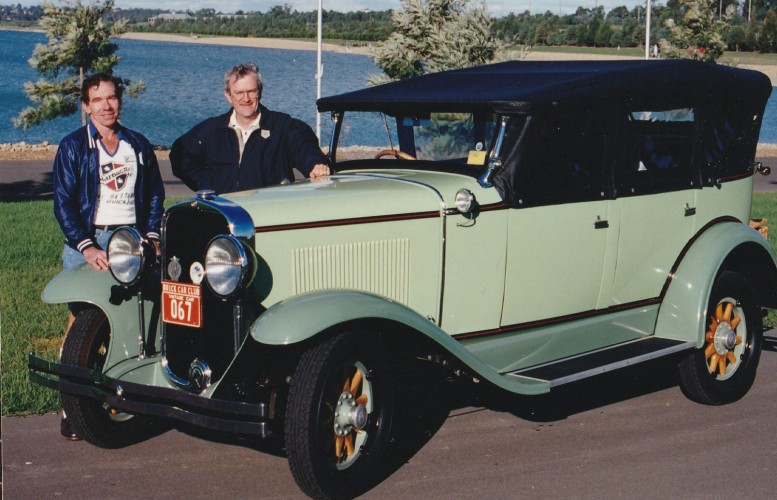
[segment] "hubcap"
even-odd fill
[[[348,467],[358,458],[360,450],[368,438],[365,428],[368,422],[368,418],[373,406],[371,383],[365,378],[366,368],[358,362],[353,365],[353,374],[345,378],[342,390],[334,406],[333,430],[334,434],[334,452],[338,469],[343,469]]]
[[[744,342],[738,331],[746,332],[746,326],[743,321],[744,317],[742,310],[733,299],[727,298],[722,301],[716,306],[714,314],[710,319],[708,330],[705,337],[706,344],[705,351],[705,358],[708,363],[708,368],[711,374],[718,374],[719,379],[728,378],[735,372],[739,365],[740,357],[744,349]]]

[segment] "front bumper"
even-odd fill
[[[67,394],[95,399],[111,408],[134,414],[161,417],[186,423],[217,431],[254,435],[264,437],[269,436],[268,415],[268,405],[264,403],[248,403],[210,398],[164,387],[158,387],[118,380],[86,368],[49,361],[38,357],[31,352],[28,359],[29,375],[31,381]]]

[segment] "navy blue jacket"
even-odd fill
[[[94,219],[99,190],[99,151],[96,139],[89,131],[96,134],[96,130],[89,124],[68,135],[61,141],[53,163],[54,212],[69,246],[82,252],[91,246],[97,246],[94,237]],[[136,154],[138,169],[135,187],[135,204],[136,228],[150,239],[159,239],[160,226],[164,210],[164,189],[156,157],[150,144],[144,136],[121,126],[119,130],[120,137],[131,145]]]
[[[294,180],[294,167],[307,177],[314,166],[319,163],[327,164],[327,160],[319,148],[317,136],[307,124],[284,113],[271,111],[261,105],[260,129],[253,132],[245,144],[242,160],[239,161],[239,145],[235,130],[229,127],[231,111],[201,122],[175,141],[170,152],[170,157],[173,173],[192,190],[211,189],[218,194],[258,188]]]

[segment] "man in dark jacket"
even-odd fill
[[[158,241],[163,210],[164,190],[157,161],[151,145],[143,135],[123,127],[118,122],[122,96],[122,85],[119,79],[103,73],[87,76],[82,85],[81,92],[82,109],[89,115],[88,124],[65,137],[60,143],[53,165],[54,213],[66,239],[62,255],[64,271],[85,264],[97,270],[108,270],[109,266],[106,250],[108,239],[118,226],[133,226],[152,242]],[[64,417],[61,428],[62,437],[72,440],[79,439]],[[70,314],[67,328],[68,332],[82,307],[69,303]]]
[[[231,111],[201,122],[174,142],[170,154],[173,173],[193,190],[212,189],[218,194],[258,188],[293,181],[295,168],[307,177],[314,178],[329,175],[330,171],[325,157],[319,147],[317,138],[310,127],[303,122],[283,113],[271,111],[260,104],[263,85],[258,69],[255,64],[242,64],[232,68],[225,76],[225,97],[232,107]]]

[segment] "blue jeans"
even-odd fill
[[[79,266],[87,262],[86,261],[82,253],[66,244],[65,244],[62,252],[63,270],[68,270]],[[101,229],[97,229],[95,233],[95,238],[99,246],[103,249],[107,249],[108,241],[113,231],[104,231]]]

